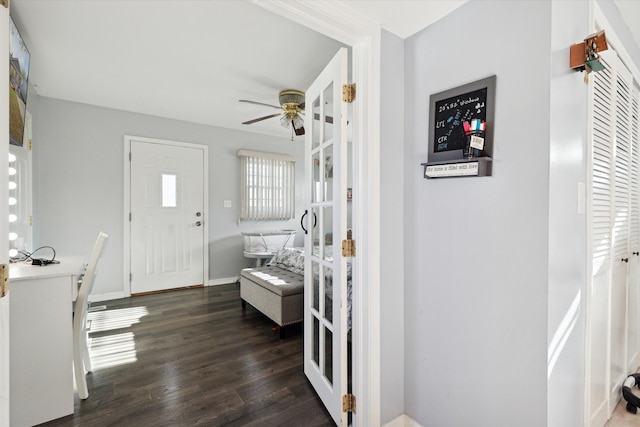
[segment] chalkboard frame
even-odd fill
[[[463,160],[463,149],[458,149],[454,150],[437,152],[435,149],[436,121],[436,104],[449,98],[460,97],[472,92],[486,88],[487,92],[485,109],[486,113],[486,127],[484,147],[482,156],[492,157],[493,153],[494,118],[495,108],[495,98],[496,74],[482,79],[434,94],[430,95],[429,112],[428,143],[428,163],[448,161]]]

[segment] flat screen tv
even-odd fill
[[[19,146],[23,145],[28,84],[28,80],[30,61],[30,55],[12,19],[10,17],[10,70],[9,107],[10,119],[9,124],[10,144]]]

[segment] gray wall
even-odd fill
[[[299,159],[296,165],[296,181],[301,184],[304,179],[304,141],[292,143],[284,129],[282,138],[201,125],[47,98],[39,97],[34,104],[34,245],[52,245],[61,254],[88,253],[99,230],[109,233],[111,237],[94,290],[96,297],[114,297],[123,292],[123,186],[124,174],[123,135],[132,135],[209,145],[209,239],[210,279],[237,277],[241,268],[251,265],[252,261],[243,256],[241,231],[260,229],[299,229],[299,221],[242,222],[238,225],[239,193],[239,161],[235,152],[240,148],[292,154]],[[296,185],[296,212],[299,219],[303,201],[303,185]],[[233,209],[222,208],[225,198],[233,201]],[[302,244],[301,229],[295,243]]]
[[[380,256],[382,261],[380,265],[381,329],[381,385],[381,423],[393,420],[404,412],[404,346],[404,238],[403,231],[404,203],[404,176],[402,172],[404,167],[404,41],[391,33],[382,30],[381,39],[381,115],[384,119],[380,124],[380,160],[380,224]]]
[[[424,426],[493,426],[497,425],[544,426],[547,421],[547,284],[549,244],[549,87],[551,16],[551,2],[471,1],[440,21],[406,40],[405,49],[406,96],[405,115],[405,408],[407,414]],[[494,177],[424,180],[420,163],[427,160],[428,95],[491,75],[497,74],[494,152]]]

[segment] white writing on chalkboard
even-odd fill
[[[486,106],[487,88],[483,88],[455,96],[435,102],[435,123],[433,124],[434,146],[434,151],[439,152],[455,150],[460,150],[464,148],[469,134],[465,132],[462,126],[462,122],[469,122],[474,119],[486,120]]]

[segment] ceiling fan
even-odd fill
[[[299,136],[305,134],[304,125],[304,120],[305,96],[303,92],[296,90],[289,89],[279,92],[279,98],[280,106],[273,105],[249,100],[238,100],[241,102],[266,106],[281,110],[280,112],[269,115],[244,122],[242,124],[248,125],[271,118],[280,116],[280,123],[285,128],[292,127],[292,141],[294,135]]]

